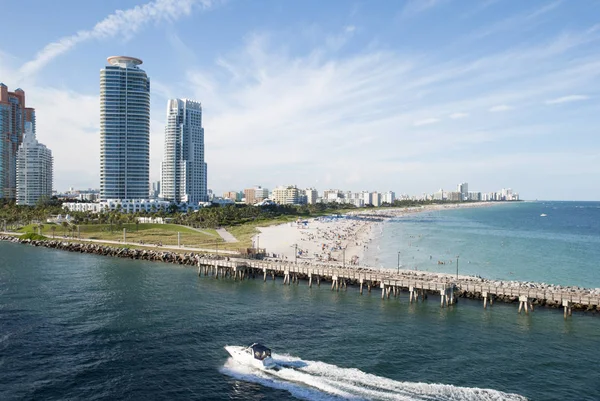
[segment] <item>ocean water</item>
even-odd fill
[[[407,298],[382,300],[378,291],[360,296],[357,287],[334,293],[326,285],[309,289],[306,284],[283,286],[281,280],[264,282],[260,279],[239,282],[198,276],[193,268],[36,248],[0,242],[0,400],[58,400],[66,399],[111,400],[164,399],[233,400],[523,400],[600,400],[600,375],[597,366],[600,356],[600,319],[580,312],[565,320],[558,311],[541,309],[529,315],[518,315],[514,305],[496,305],[484,311],[480,302],[464,300],[449,308],[440,308],[435,295],[423,303],[407,304]],[[260,341],[271,347],[283,369],[271,372],[246,368],[229,359],[224,346]]]
[[[401,269],[414,269],[456,274],[457,255],[459,274],[479,275],[491,279],[530,281],[600,288],[600,202],[522,202],[501,204],[489,207],[457,209],[420,213],[393,220],[380,226],[376,239],[371,244],[365,256],[365,262],[374,266],[397,268],[399,251]]]

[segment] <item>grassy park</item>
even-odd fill
[[[126,242],[144,243],[150,245],[177,245],[179,232],[181,244],[188,247],[197,247],[210,248],[223,241],[214,229],[195,229],[180,225],[172,224],[165,224],[127,223],[118,225],[102,224],[63,225],[59,224],[46,223],[41,225],[41,234],[49,238],[63,239],[68,238],[75,238],[114,241],[122,241],[124,236],[124,228]],[[37,234],[40,230],[37,223],[20,228],[19,232],[25,233],[32,232]]]
[[[108,223],[58,224],[51,223],[31,224],[20,227],[17,232],[25,234],[29,233],[42,235],[51,239],[88,239],[100,241],[108,241],[123,242],[125,233],[125,242],[138,244],[142,246],[155,246],[159,244],[165,246],[178,246],[178,236],[182,247],[195,248],[238,250],[252,247],[252,237],[259,232],[257,228],[291,222],[299,218],[315,217],[335,213],[343,213],[354,209],[340,209],[334,211],[328,210],[314,212],[309,216],[300,216],[296,214],[286,214],[271,216],[263,216],[243,221],[237,221],[233,224],[224,224],[223,227],[239,241],[232,243],[226,243],[219,235],[214,228],[194,228],[181,224],[158,224],[121,222],[112,224]]]

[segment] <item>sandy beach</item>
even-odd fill
[[[397,218],[410,214],[449,209],[492,206],[496,203],[466,203],[468,204],[432,205],[420,207],[380,209],[352,212],[339,216],[328,216],[306,219],[300,219],[295,222],[274,226],[258,228],[261,233],[252,238],[255,244],[265,249],[270,258],[292,261],[309,261],[313,263],[323,262],[328,264],[363,265],[363,255],[377,232],[381,230],[380,226],[390,219]]]

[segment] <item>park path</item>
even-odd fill
[[[182,225],[179,226],[183,227],[188,228],[206,235],[214,237],[215,235],[212,233],[190,226]]]
[[[239,252],[230,250],[218,249],[218,246],[214,248],[199,248],[184,246],[179,247],[175,245],[163,245],[159,246],[155,244],[147,243],[142,244],[138,242],[128,242],[109,240],[102,240],[79,238],[70,238],[62,236],[57,236],[54,238],[48,236],[48,240],[61,241],[61,240],[68,241],[84,242],[104,244],[129,245],[159,250],[175,250],[192,252],[215,253],[215,250],[218,254],[239,255]],[[0,232],[0,235],[6,235],[19,236],[23,233],[7,232]]]
[[[217,228],[216,231],[226,243],[235,243],[239,242],[235,237],[224,228],[220,227],[222,228]]]

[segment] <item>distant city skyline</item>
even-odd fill
[[[37,138],[54,152],[55,189],[100,187],[100,94],[98,90],[98,72],[108,54],[131,54],[143,59],[146,73],[152,78],[149,123],[149,181],[159,181],[164,148],[164,103],[173,98],[192,98],[203,104],[207,164],[211,164],[208,187],[219,193],[260,183],[271,188],[291,182],[302,188],[342,187],[352,191],[378,189],[410,194],[430,193],[434,189],[454,190],[462,180],[484,192],[510,186],[519,189],[522,199],[577,200],[600,200],[600,189],[589,184],[600,180],[599,96],[598,52],[600,2],[538,2],[457,0],[366,4],[337,1],[292,3],[203,0],[129,0],[118,13],[114,3],[81,4],[74,0],[65,0],[61,12],[52,3],[36,2],[36,14],[26,1],[3,4],[4,29],[17,33],[27,20],[27,35],[16,35],[0,45],[0,80],[10,88],[24,88],[39,117]]]

